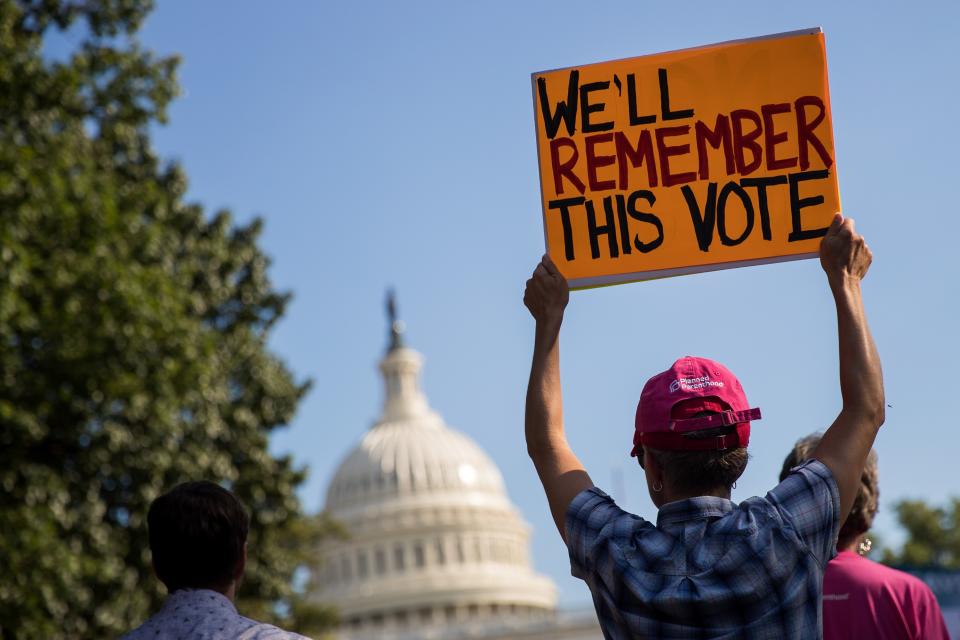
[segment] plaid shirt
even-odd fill
[[[711,639],[806,639],[822,637],[820,604],[824,566],[833,556],[838,531],[839,493],[831,473],[820,461],[812,460],[801,465],[763,498],[752,497],[739,504],[718,497],[699,497],[665,504],[659,511],[656,526],[617,507],[611,498],[595,487],[582,492],[571,502],[566,515],[566,538],[574,576],[585,580],[590,587],[601,627],[607,640],[626,638]]]

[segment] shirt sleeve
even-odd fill
[[[795,467],[783,481],[767,494],[766,498],[773,506],[786,525],[793,530],[823,568],[836,554],[835,548],[840,526],[839,518],[840,504],[837,484],[830,470],[820,461],[813,459]]]
[[[597,563],[597,555],[614,532],[616,522],[628,514],[618,507],[608,495],[598,488],[593,487],[578,494],[571,502],[567,509],[565,523],[566,542],[571,563],[571,572],[574,577],[588,580]]]
[[[921,589],[918,600],[917,623],[917,632],[914,638],[926,640],[950,640],[950,635],[941,610],[934,594],[926,584],[921,583]]]

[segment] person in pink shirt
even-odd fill
[[[853,506],[838,535],[837,554],[826,566],[823,582],[822,611],[824,640],[849,640],[867,638],[874,640],[951,640],[935,596],[926,584],[912,575],[891,568],[863,557],[870,549],[871,542],[865,535],[871,526],[877,511],[879,497],[877,455],[872,449],[864,466],[858,493]],[[810,458],[821,438],[818,433],[799,440],[784,462],[780,477],[781,481],[797,466]]]

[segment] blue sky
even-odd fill
[[[212,211],[226,206],[242,221],[259,214],[267,221],[262,245],[273,260],[271,277],[295,297],[270,344],[298,376],[315,382],[292,425],[273,439],[273,451],[290,452],[311,471],[301,497],[309,511],[321,508],[324,489],[339,461],[377,417],[383,395],[376,365],[386,345],[384,289],[395,286],[409,343],[427,357],[423,383],[432,404],[450,424],[472,436],[500,466],[512,498],[533,526],[533,562],[557,582],[564,604],[586,603],[588,589],[573,578],[523,443],[522,422],[533,326],[521,302],[524,282],[543,250],[529,74],[536,71],[815,26],[826,32],[840,189],[846,214],[855,217],[876,256],[864,286],[867,306],[884,365],[889,410],[879,440],[882,502],[876,528],[888,543],[900,540],[890,504],[906,496],[941,502],[960,491],[954,470],[960,437],[949,399],[957,395],[959,350],[955,329],[958,223],[956,185],[958,75],[957,4],[912,3],[382,2],[216,3],[161,2],[143,30],[142,42],[162,54],[179,53],[183,94],[170,110],[171,123],[154,131],[159,154],[183,163],[190,178],[189,196]],[[839,409],[834,313],[819,263],[809,260],[573,293],[562,338],[562,368],[568,436],[597,484],[612,491],[625,507],[647,518],[656,517],[639,470],[628,456],[636,399],[645,380],[685,353],[717,358],[735,371],[765,418],[754,426],[750,465],[733,495],[738,500],[771,489],[784,456],[796,438],[829,425]],[[730,301],[746,311],[725,311]]]

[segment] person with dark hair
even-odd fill
[[[239,615],[233,603],[246,564],[249,517],[239,499],[231,492],[211,481],[184,482],[152,502],[147,519],[150,546],[155,573],[168,590],[169,595],[161,610],[138,628],[124,636],[124,640],[175,638],[179,640],[224,640],[242,637],[251,640],[297,640],[305,637]]]
[[[877,640],[949,640],[949,633],[936,598],[928,586],[916,577],[872,561],[864,557],[873,545],[867,536],[879,507],[878,467],[876,452],[871,449],[861,475],[859,488],[851,510],[839,531],[836,545],[838,553],[826,566],[823,583],[823,618],[824,640],[854,640],[862,637]],[[819,433],[800,439],[784,460],[780,476],[781,482],[797,467],[812,457],[822,437]]]
[[[842,409],[809,460],[795,469],[764,497],[749,498],[737,505],[730,500],[731,489],[746,467],[751,422],[760,418],[760,410],[749,405],[739,382],[727,368],[707,358],[684,357],[645,384],[637,408],[632,452],[645,472],[649,495],[659,510],[656,525],[620,509],[608,495],[596,488],[564,436],[559,365],[559,334],[569,295],[567,282],[547,255],[527,282],[524,301],[536,322],[533,358],[527,396],[525,426],[527,447],[544,488],[556,525],[568,548],[573,574],[587,581],[605,638],[750,638],[805,639],[821,637],[820,601],[823,569],[832,556],[837,532],[853,503],[863,465],[884,418],[884,395],[880,361],[866,321],[860,284],[871,263],[872,254],[850,219],[837,214],[820,243],[820,260],[835,300],[838,322]]]

